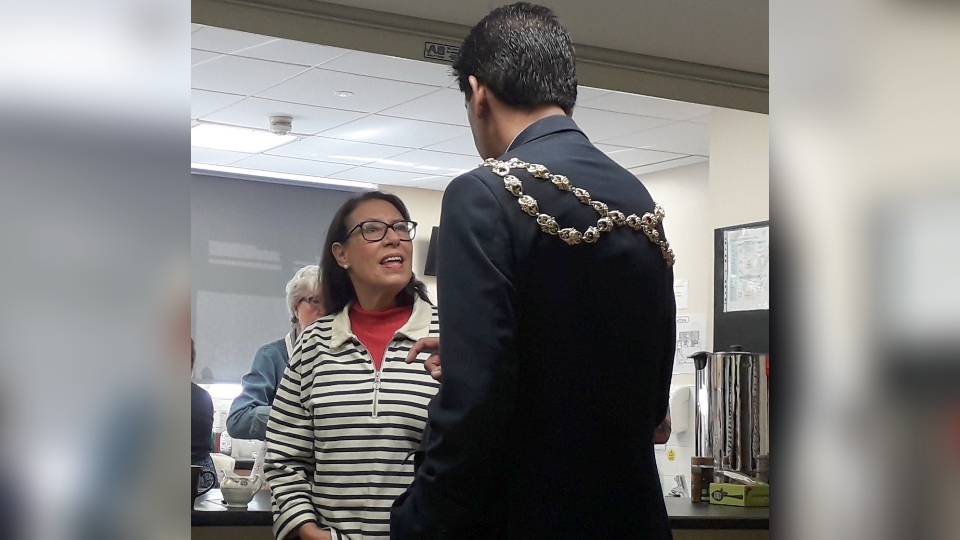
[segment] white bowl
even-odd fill
[[[256,492],[248,489],[238,488],[231,488],[220,488],[225,502],[230,507],[246,507],[252,499]]]
[[[220,490],[226,503],[230,507],[246,507],[258,490],[260,486],[259,477],[250,478],[250,477],[231,474],[225,474],[221,481]]]

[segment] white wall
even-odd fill
[[[769,115],[724,109],[714,109],[710,116],[710,223],[713,228],[718,228],[769,219]]]
[[[725,109],[714,109],[710,115],[710,167],[709,200],[711,229],[769,220],[769,115]],[[713,327],[713,312],[712,307],[708,313],[708,326]],[[709,265],[713,273],[713,257],[711,248]]]
[[[676,257],[674,271],[675,279],[688,279],[689,305],[687,309],[678,309],[678,315],[701,313],[708,314],[713,310],[712,235],[709,219],[709,166],[706,162],[647,174],[639,177],[654,198],[665,210],[664,229]],[[694,384],[694,375],[676,375],[673,384]],[[707,346],[712,338],[708,331]]]
[[[667,236],[677,256],[675,278],[689,280],[689,309],[678,310],[678,314],[707,313],[708,329],[713,326],[713,235],[716,228],[769,219],[769,117],[765,115],[725,109],[714,109],[709,118],[711,133],[709,162],[655,172],[638,177],[667,212],[664,225]],[[674,378],[677,384],[693,384],[693,376]],[[707,349],[713,347],[713,334],[708,332]]]
[[[397,195],[408,208],[412,220],[418,223],[417,232],[414,243],[413,269],[416,274],[428,287],[430,297],[436,305],[438,300],[435,277],[427,276],[423,274],[432,228],[439,225],[441,204],[444,192],[422,189],[391,186],[380,186],[382,191]]]

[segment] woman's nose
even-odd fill
[[[386,232],[384,239],[384,242],[388,244],[395,245],[399,244],[401,239],[398,232],[391,227],[389,227]]]

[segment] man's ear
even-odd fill
[[[475,109],[474,112],[479,117],[485,116],[489,110],[489,103],[490,95],[489,90],[486,85],[480,83],[475,76],[471,75],[468,78],[468,82],[471,88],[472,94],[471,100]]]
[[[340,266],[344,267],[349,264],[346,255],[345,249],[341,243],[337,242],[331,245],[331,251]]]

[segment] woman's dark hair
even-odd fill
[[[473,94],[468,81],[470,74],[489,88],[499,100],[511,106],[529,109],[546,104],[558,104],[569,116],[573,111],[577,95],[577,82],[575,64],[575,51],[569,35],[549,8],[524,2],[496,8],[473,27],[464,41],[458,57],[453,64],[453,70],[461,90],[469,101]]]
[[[390,203],[400,212],[404,220],[410,220],[409,211],[400,198],[394,195],[378,191],[368,191],[350,199],[341,206],[332,220],[322,247],[322,254],[320,268],[324,308],[328,315],[338,313],[350,302],[356,300],[356,292],[346,270],[339,265],[332,252],[332,244],[345,242],[349,226],[347,220],[351,213],[363,202],[373,200],[380,200]],[[409,284],[396,296],[397,305],[402,306],[412,305],[416,297],[432,304],[426,292],[426,285],[412,274]]]

